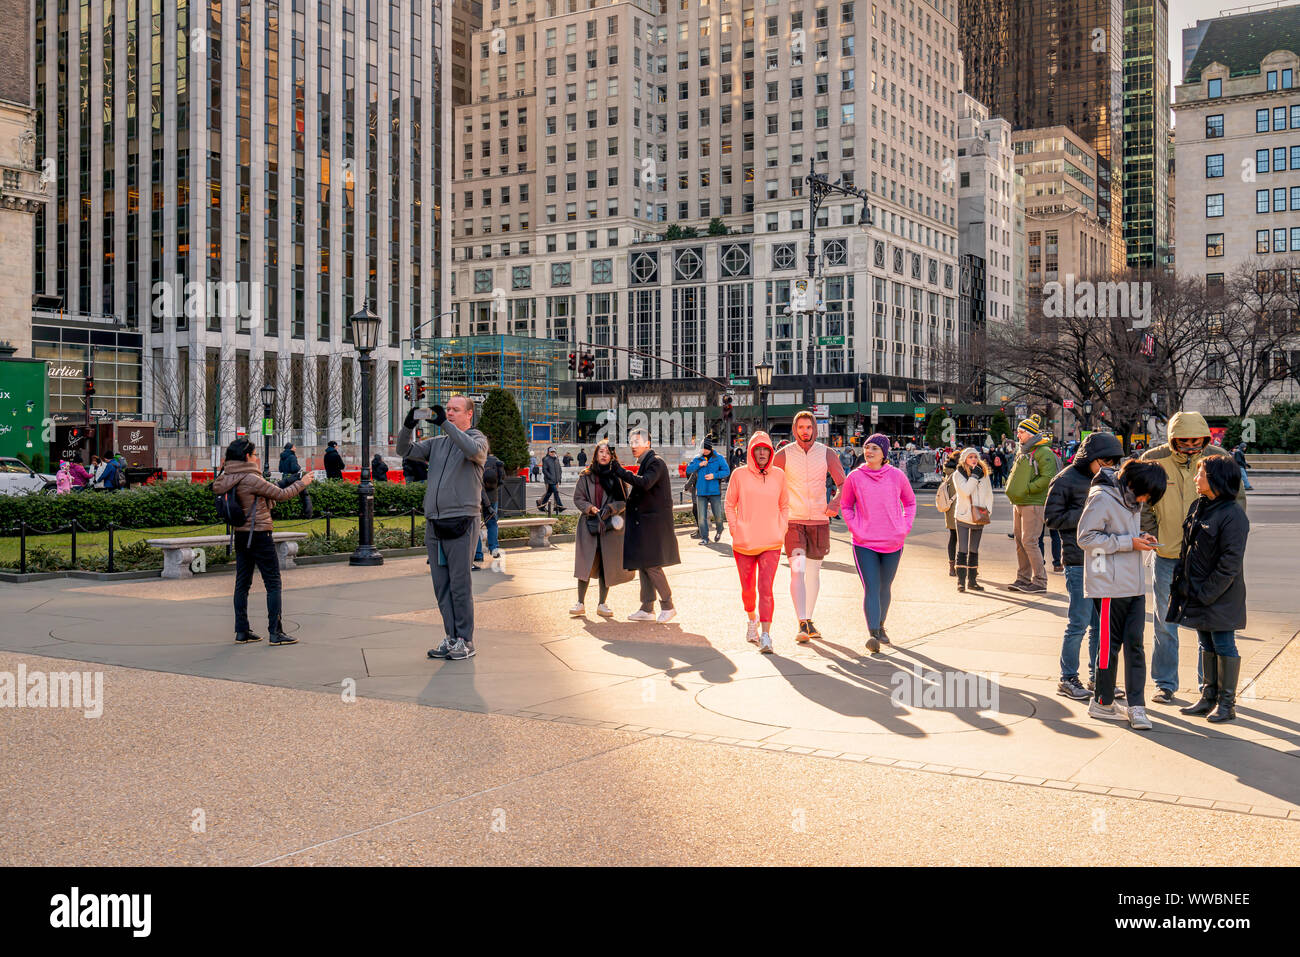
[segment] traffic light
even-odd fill
[[[407,382],[404,386],[404,399],[408,404],[411,400],[412,390],[411,383]]]
[[[581,362],[580,372],[582,377],[588,379],[595,379],[594,354],[589,352],[583,354]]]
[[[568,367],[571,372],[577,372],[577,352],[570,352],[568,355]]]
[[[427,390],[425,380],[421,379],[417,379],[416,382],[417,401],[423,401]]]
[[[731,394],[724,394],[722,398],[722,404],[723,420],[729,422],[733,417],[733,398]]]
[[[94,381],[92,377],[87,377],[85,381],[85,396],[92,396],[95,394]]]

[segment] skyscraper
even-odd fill
[[[1109,247],[1113,269],[1125,266],[1122,224],[1122,191],[1124,75],[1123,49],[1125,0],[1061,0],[1049,4],[1038,0],[961,0],[959,26],[965,68],[964,89],[996,115],[1005,118],[1018,130],[1064,126],[1078,134],[1097,152],[1098,217],[1113,236]]]
[[[1122,181],[1124,235],[1128,267],[1146,269],[1169,266],[1171,259],[1167,177],[1171,103],[1170,70],[1168,55],[1168,0],[1124,0],[1124,60],[1123,162]]]

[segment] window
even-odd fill
[[[1269,132],[1269,112],[1267,108],[1256,109],[1256,132]]]
[[[598,284],[610,283],[613,281],[612,264],[612,259],[598,259],[592,261],[591,282]]]
[[[512,269],[512,289],[518,290],[531,288],[531,266],[514,266]]]
[[[1273,108],[1273,131],[1286,129],[1287,125],[1287,109],[1283,106]]]
[[[1293,186],[1290,190],[1290,209],[1293,211],[1300,211],[1300,186]]]
[[[1268,253],[1270,248],[1269,233],[1268,229],[1256,230],[1256,254],[1264,254]]]
[[[571,285],[571,262],[551,263],[551,286],[567,286]]]
[[[493,287],[492,282],[492,270],[488,269],[476,269],[474,272],[474,293],[490,293]]]
[[[1300,227],[1292,227],[1290,230],[1290,251],[1300,251]]]
[[[1221,193],[1217,194],[1210,194],[1206,196],[1206,217],[1209,218],[1223,216],[1224,200],[1224,194]]]
[[[1206,116],[1206,131],[1205,135],[1207,139],[1214,138],[1222,138],[1224,134],[1224,118],[1223,114]]]
[[[1295,129],[1300,127],[1300,104],[1295,104],[1290,107],[1290,128]]]
[[[1278,187],[1273,189],[1273,207],[1274,211],[1279,212],[1286,210],[1286,205],[1287,193],[1286,189],[1282,187]]]
[[[1206,234],[1206,257],[1219,257],[1223,256],[1224,250],[1224,233]]]
[[[1256,173],[1264,173],[1269,172],[1269,163],[1270,151],[1267,149],[1258,149],[1256,152]],[[1207,156],[1207,163],[1211,159]],[[1222,171],[1218,174],[1222,176]]]
[[[1288,68],[1281,71],[1281,85],[1282,89],[1288,89],[1292,88],[1293,73],[1292,69]]]
[[[1257,214],[1270,212],[1270,193],[1268,189],[1260,189],[1256,191],[1256,208]]]
[[[1273,252],[1285,252],[1287,249],[1287,229],[1279,227],[1273,230]]]
[[[1267,72],[1266,79],[1266,89],[1270,91],[1274,91],[1278,89],[1278,73],[1275,69]]]
[[[1219,77],[1207,80],[1207,98],[1212,99],[1221,97],[1222,81]]]
[[[1275,172],[1280,172],[1285,171],[1287,160],[1287,151],[1285,147],[1277,147],[1273,149],[1273,168]]]

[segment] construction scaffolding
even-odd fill
[[[536,424],[552,424],[557,440],[571,431],[576,415],[575,390],[566,359],[573,346],[564,341],[506,335],[483,335],[422,340],[421,347],[429,395],[433,402],[441,404],[453,394],[480,396],[495,388],[500,388],[515,396],[527,429]]]

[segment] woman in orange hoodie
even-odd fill
[[[775,452],[767,432],[756,431],[749,441],[746,465],[731,472],[725,503],[726,520],[731,530],[733,552],[740,576],[743,602],[749,619],[746,640],[758,645],[760,653],[770,654],[774,651],[769,631],[774,611],[773,583],[788,525],[789,506],[784,470],[771,465]]]

